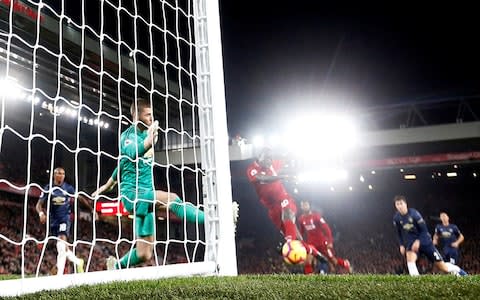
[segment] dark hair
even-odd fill
[[[403,201],[403,202],[407,203],[406,198],[405,196],[401,195],[396,195],[394,198],[394,203],[398,201]]]
[[[130,107],[130,112],[132,117],[137,116],[139,112],[141,112],[144,108],[148,108],[151,107],[150,102],[151,101],[141,98],[140,98],[130,104],[132,105]],[[135,107],[137,108],[135,112]],[[136,106],[135,104],[136,102]]]

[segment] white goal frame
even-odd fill
[[[71,274],[60,277],[54,276],[47,276],[31,278],[24,278],[0,281],[0,296],[16,296],[46,290],[60,289],[78,285],[106,283],[116,281],[123,281],[153,279],[181,276],[204,275],[233,276],[237,275],[237,269],[234,222],[232,215],[232,199],[225,98],[219,10],[218,0],[193,0],[194,15],[197,85],[197,91],[199,107],[200,141],[201,161],[203,173],[203,188],[205,219],[205,256],[203,262],[197,262],[109,271],[101,271],[77,274]]]

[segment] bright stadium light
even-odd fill
[[[319,182],[323,182],[330,183],[348,179],[348,171],[341,169],[322,169],[317,171],[307,172],[301,173],[297,176],[298,182],[302,183]]]
[[[7,78],[9,79],[1,79],[0,82],[0,97],[4,96],[6,100],[11,99],[15,99],[21,97],[23,93],[16,83],[16,80],[11,78]]]
[[[404,174],[404,179],[409,180],[414,180],[416,179],[416,175],[414,174],[406,174],[405,176]]]
[[[255,136],[254,135],[253,142],[254,147],[258,147],[259,148],[264,146],[265,140],[264,142],[264,137],[259,135]]]
[[[358,140],[356,127],[351,119],[346,116],[334,113],[325,113],[323,114],[308,114],[300,116],[298,119],[293,120],[286,131],[286,139],[289,143],[290,151],[298,155],[307,159],[322,160],[330,160],[333,158],[341,156],[355,147]]]
[[[268,145],[272,147],[276,147],[280,145],[282,141],[281,137],[279,135],[273,134],[275,135],[271,135],[268,139]]]
[[[447,172],[447,177],[457,177],[457,172]]]

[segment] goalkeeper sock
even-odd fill
[[[125,255],[119,260],[115,266],[116,269],[126,268],[129,266],[134,266],[142,262],[142,261],[137,254],[137,250],[138,249],[134,248]]]
[[[181,219],[186,219],[187,222],[189,222],[193,223],[197,221],[197,216],[198,218],[198,223],[203,225],[204,221],[204,212],[199,209],[190,203],[186,202],[184,202],[178,197],[172,201],[170,204],[169,208],[175,215]]]

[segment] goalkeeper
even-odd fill
[[[151,259],[154,245],[154,230],[155,226],[154,207],[156,202],[167,207],[179,218],[191,222],[204,223],[204,212],[189,203],[184,203],[176,194],[154,189],[153,176],[153,144],[157,141],[158,131],[158,122],[153,122],[152,111],[149,100],[139,99],[135,108],[135,102],[131,105],[130,110],[134,124],[122,133],[120,139],[120,161],[118,167],[107,183],[94,192],[94,196],[112,188],[119,177],[120,187],[120,198],[126,210],[135,216],[135,237],[137,241],[135,247],[131,250],[118,261],[113,257],[107,258],[107,269],[119,269],[137,265]]]

